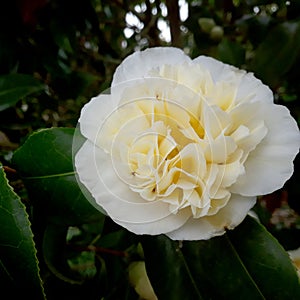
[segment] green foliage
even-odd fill
[[[79,296],[89,292],[112,299],[123,293],[131,295],[129,299],[135,299],[136,295],[128,280],[127,269],[132,261],[145,260],[150,280],[159,298],[166,299],[205,299],[236,298],[243,294],[245,299],[297,299],[300,294],[300,286],[296,271],[287,254],[275,239],[268,233],[264,227],[249,217],[235,230],[224,236],[205,241],[195,242],[185,242],[181,245],[163,236],[154,237],[144,236],[138,237],[120,228],[99,212],[85,199],[75,181],[74,171],[72,167],[72,137],[75,130],[66,128],[51,128],[37,131],[27,138],[23,145],[14,153],[13,165],[19,170],[28,192],[29,197],[33,204],[32,220],[39,233],[37,241],[40,257],[45,263],[42,271],[46,294],[50,293],[50,299],[69,293]],[[54,293],[54,285],[61,284],[62,292]],[[141,242],[145,256],[141,252],[138,242]],[[160,276],[156,276],[159,269]]]
[[[258,47],[253,60],[250,66],[257,75],[264,79],[265,82],[273,87],[277,85],[283,77],[291,68],[299,57],[300,47],[300,22],[284,22],[279,24],[269,32],[264,41]],[[281,48],[278,47],[278,40],[281,44]],[[275,48],[278,51],[274,51]]]
[[[236,66],[240,66],[244,64],[245,60],[245,50],[239,43],[231,41],[227,39],[223,39],[221,43],[218,46],[218,55],[219,59],[226,63]]]
[[[114,70],[124,57],[136,50],[154,46],[173,45],[186,50],[190,56],[209,55],[230,64],[251,71],[272,89],[276,102],[287,106],[299,123],[300,119],[299,95],[300,59],[300,1],[274,1],[242,1],[188,0],[179,2],[188,8],[187,18],[179,20],[177,12],[166,7],[177,7],[178,0],[132,1],[83,0],[75,1],[42,0],[30,1],[3,1],[0,13],[0,162],[5,166],[0,168],[0,222],[2,230],[0,237],[0,273],[1,285],[13,296],[25,295],[33,299],[64,299],[140,299],[129,280],[128,271],[133,262],[145,261],[150,280],[158,299],[299,299],[299,282],[294,268],[285,251],[300,247],[299,158],[295,160],[295,171],[293,177],[280,191],[260,198],[255,210],[261,221],[261,225],[249,217],[235,230],[208,241],[177,243],[163,236],[136,236],[115,224],[89,202],[88,192],[78,185],[72,163],[72,140],[82,106],[92,97],[109,87]],[[161,28],[170,26],[171,39]]]
[[[94,285],[91,290],[99,295],[109,294],[117,284],[122,285],[107,299],[115,299],[117,294],[131,289],[127,281],[126,266],[128,262],[127,253],[134,244],[134,238],[124,231],[112,230],[107,231],[105,216],[93,207],[85,197],[77,183],[72,163],[72,145],[74,129],[70,128],[53,128],[39,130],[30,135],[23,144],[14,154],[12,162],[14,167],[18,170],[24,184],[32,205],[32,223],[38,234],[36,238],[38,251],[40,258],[45,264],[42,274],[45,285],[46,295],[50,294],[50,299],[71,293],[75,297],[80,297],[87,292],[93,281]],[[62,292],[54,293],[57,280],[62,287]],[[78,234],[70,233],[75,228]],[[103,289],[98,289],[98,285],[104,285]]]
[[[35,79],[28,75],[24,74],[8,74],[6,75],[0,76],[0,111],[4,110],[9,107],[14,106],[19,99],[27,96],[33,93],[39,92],[45,89],[45,86]]]
[[[6,290],[12,298],[12,296],[17,297],[25,294],[29,297],[36,299],[44,299],[44,296],[41,279],[39,275],[39,270],[38,261],[36,255],[36,250],[31,227],[25,207],[21,202],[19,197],[13,190],[9,184],[4,172],[2,165],[0,168],[0,220],[1,229],[0,242],[0,267],[1,293],[5,294]]]
[[[259,289],[266,299],[296,299],[300,297],[300,289],[299,280],[295,275],[295,269],[293,265],[291,265],[289,257],[282,247],[274,237],[267,232],[265,228],[254,220],[249,218],[236,230],[228,233],[229,238],[245,267],[257,285]],[[247,233],[247,237],[245,239],[245,232]]]
[[[26,141],[15,153],[12,161],[22,177],[30,198],[34,203],[37,210],[42,213],[53,222],[63,225],[72,225],[92,221],[102,216],[97,210],[93,208],[83,195],[79,186],[78,186],[72,162],[72,145],[74,129],[68,128],[53,128],[51,129],[43,129],[31,135]]]
[[[214,238],[207,241],[186,242],[180,243],[172,241],[164,236],[144,238],[143,243],[147,271],[159,299],[281,299],[298,299],[300,295],[299,281],[295,273],[295,269],[290,263],[289,257],[276,240],[263,227],[249,216],[239,227],[223,236]],[[160,269],[160,276],[156,273]]]

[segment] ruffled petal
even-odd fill
[[[274,98],[271,89],[267,86],[265,85],[251,73],[245,73],[238,87],[236,97],[236,103],[261,101],[266,103],[273,103]]]
[[[245,197],[238,195],[233,194],[228,202],[226,206],[219,210],[217,214],[212,216],[208,216],[199,218],[190,218],[183,226],[176,230],[167,233],[166,235],[170,238],[174,240],[206,240],[212,237],[221,235],[225,233],[226,229],[232,229],[241,223],[244,219],[249,211],[254,205],[256,202],[256,197]]]
[[[281,188],[284,184],[291,176],[294,170],[293,161],[299,150],[300,144],[300,136],[297,124],[290,114],[289,110],[283,106],[270,104],[264,106],[264,119],[268,132],[266,136],[258,146],[250,154],[244,165],[245,169],[245,173],[240,176],[235,184],[229,189],[234,193],[238,193],[245,196],[264,195]]]
[[[211,57],[203,56],[199,56],[193,60],[193,63],[199,64],[203,67],[208,70],[212,78],[215,83],[219,81],[226,81],[231,82],[231,81],[235,82],[240,81],[240,80],[246,72],[235,67],[227,64],[225,64]]]
[[[208,69],[212,78],[215,83],[224,81],[229,83],[232,82],[237,87],[235,98],[235,104],[243,102],[249,102],[262,101],[270,103],[273,103],[273,94],[269,87],[265,85],[251,73],[247,73],[243,70],[237,68],[227,64],[225,64],[213,58],[205,56],[200,56],[192,61],[204,67]]]
[[[92,100],[83,106],[79,120],[80,128],[81,133],[92,142],[96,142],[99,131],[105,120],[109,118],[111,114],[115,109],[117,105],[114,100],[111,96],[106,94],[102,94],[98,96],[91,99]]]
[[[174,215],[169,209],[169,205],[158,200],[150,202],[144,201],[140,195],[130,190],[125,178],[120,178],[114,169],[111,161],[111,157],[102,150],[89,141],[86,141],[75,157],[75,166],[79,179],[91,193],[95,200],[96,204],[103,208],[114,221],[137,234],[161,234],[178,228],[184,224],[188,218],[190,214],[187,210],[183,210]]]
[[[186,62],[190,62],[191,60],[183,51],[177,48],[169,47],[157,47],[155,48],[150,48],[143,51],[142,52],[138,51],[124,59],[120,66],[118,66],[114,74],[112,83],[112,87],[126,81],[147,77],[149,71],[155,68],[159,67],[163,65],[171,65],[178,64]]]

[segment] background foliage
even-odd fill
[[[2,164],[0,178],[0,286],[14,296],[24,291],[34,299],[113,299],[140,299],[129,279],[128,268],[132,262],[145,260],[151,283],[160,299],[209,299],[236,298],[244,288],[244,299],[297,299],[300,294],[298,281],[285,251],[300,247],[299,157],[295,162],[295,174],[280,191],[260,198],[255,208],[262,225],[248,219],[234,231],[209,241],[178,244],[163,237],[138,237],[119,227],[92,206],[85,198],[77,184],[72,164],[72,138],[82,106],[93,96],[98,94],[110,85],[113,72],[124,57],[136,50],[162,45],[172,45],[182,48],[192,57],[205,54],[252,72],[273,90],[276,103],[287,106],[296,120],[300,123],[300,1],[236,0],[208,0],[204,1],[180,0],[111,1],[105,0],[16,0],[2,2],[0,13],[0,160]]]

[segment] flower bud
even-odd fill
[[[130,283],[132,284],[136,292],[142,299],[149,300],[157,300],[157,298],[152,287],[146,272],[145,263],[142,261],[138,261],[131,263],[129,266],[128,272],[129,278]]]
[[[216,26],[215,21],[211,18],[199,18],[198,21],[198,23],[201,29],[204,33],[210,34],[211,30]]]
[[[224,32],[223,28],[220,26],[214,26],[210,32],[210,38],[214,41],[219,41],[223,38]]]

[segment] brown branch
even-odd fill
[[[3,166],[4,171],[7,173],[13,174],[17,174],[17,171],[14,169],[8,166]]]
[[[145,27],[143,31],[143,33],[147,35],[150,47],[158,46],[160,45],[159,32],[157,26],[157,16],[154,16],[152,13],[152,9],[153,7],[150,1],[148,0],[146,0],[145,3],[147,8],[145,14],[144,19],[144,23]]]
[[[167,17],[169,21],[171,36],[172,45],[176,47],[181,47],[182,45],[181,32],[180,27],[181,23],[179,9],[179,5],[178,0],[166,0],[166,4],[168,12],[168,16]]]

